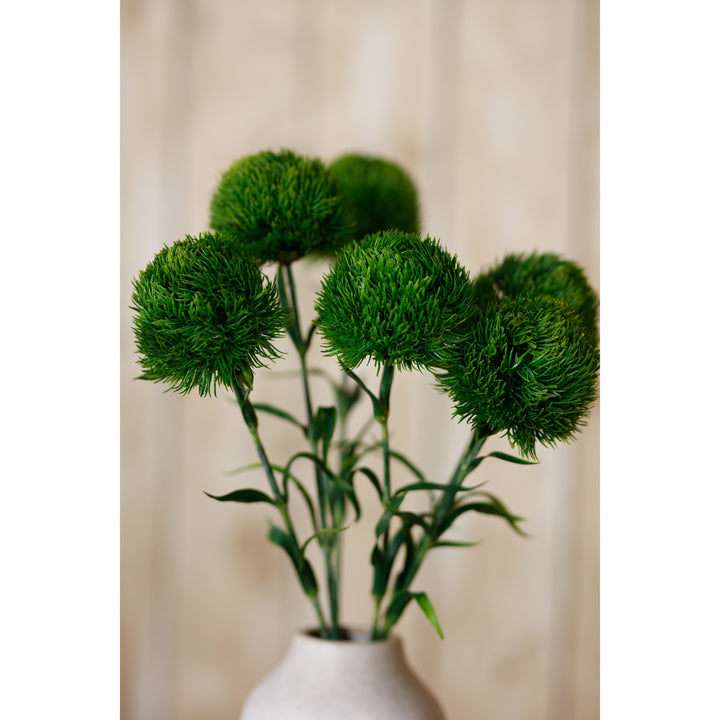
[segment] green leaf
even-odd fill
[[[387,586],[387,582],[389,577],[390,567],[385,554],[378,545],[374,545],[371,555],[371,564],[374,569],[372,597],[382,597]]]
[[[472,486],[465,486],[455,483],[446,483],[448,484],[425,482],[419,482],[406,485],[400,488],[394,493],[394,497],[411,492],[425,490],[435,490],[444,491],[451,490],[455,492],[463,492],[475,490],[485,484],[485,482]]]
[[[492,452],[474,459],[468,466],[468,474],[477,468],[483,460],[490,457],[500,459],[511,463],[525,465],[532,465],[537,464],[537,462],[528,460],[499,451],[494,451]]]
[[[453,541],[440,541],[433,543],[432,548],[443,547],[456,547],[461,548],[470,547],[474,547],[482,543],[482,541],[469,542]]]
[[[441,639],[445,639],[434,608],[426,593],[422,592],[414,593],[405,590],[394,597],[387,611],[387,626],[391,627],[396,624],[405,609],[411,600],[415,600]]]
[[[375,530],[376,537],[378,538],[386,532],[393,517],[398,514],[399,507],[402,501],[402,497],[398,498],[394,498],[390,501],[390,505],[385,505],[386,509],[377,524]]]
[[[279,418],[287,421],[298,427],[307,435],[307,427],[288,412],[282,409],[266,403],[252,403],[255,410],[273,415]]]
[[[372,402],[374,418],[379,422],[383,420],[385,415],[385,412],[379,399],[365,384],[355,373],[347,369],[345,369],[346,374],[353,379],[368,396]]]
[[[409,527],[415,525],[419,525],[428,533],[430,529],[430,524],[427,517],[431,517],[431,514],[420,514],[404,511],[399,511],[394,513],[396,517],[400,518],[403,523]]]
[[[413,594],[406,590],[394,596],[388,608],[386,615],[386,619],[387,627],[389,628],[395,625],[401,616],[406,607],[413,598]]]
[[[394,513],[387,509],[383,514],[380,519],[376,525],[375,532],[376,538],[380,537],[386,532],[393,517]]]
[[[273,499],[263,492],[259,490],[251,488],[244,488],[232,492],[222,496],[216,496],[206,492],[204,494],[213,499],[224,502],[228,501],[244,503],[257,503],[261,502],[275,506],[278,504]]]
[[[380,386],[378,400],[384,411],[385,417],[389,412],[389,405],[391,389],[394,373],[394,366],[390,364],[385,364],[383,369]]]
[[[415,465],[406,457],[402,454],[391,449],[389,455],[404,464],[421,482],[428,482],[425,476],[419,468]]]
[[[403,530],[405,550],[404,568],[398,575],[396,579],[395,586],[397,588],[406,588],[409,584],[407,577],[416,556],[416,548],[412,533],[407,525],[403,525]]]
[[[512,463],[524,465],[531,465],[538,464],[537,462],[525,459],[521,457],[514,456],[507,453],[502,452],[498,451],[488,453],[485,457],[491,457],[496,458]]]
[[[345,490],[345,494],[349,500],[356,514],[355,521],[359,520],[361,516],[361,508],[354,489],[350,485],[350,490]]]
[[[326,464],[337,420],[337,409],[333,406],[324,406],[318,408],[313,421],[311,440],[322,444],[322,459]]]
[[[440,638],[444,640],[444,635],[441,628],[434,607],[425,592],[414,593],[414,598],[422,610],[428,620],[436,631]]]
[[[417,477],[420,482],[428,482],[423,472],[404,455],[396,450],[389,450],[389,455],[393,458],[399,461],[404,465]],[[382,449],[383,447],[382,443],[374,443],[374,444],[367,446],[362,453],[363,455],[375,450]]]
[[[288,479],[292,481],[298,489],[303,497],[308,508],[314,530],[317,529],[318,525],[316,515],[315,506],[311,497],[307,490],[300,480],[298,480],[295,476],[288,474]],[[285,484],[284,489],[285,497],[288,498],[288,493],[287,484]],[[284,471],[279,468],[280,473]]]
[[[287,483],[289,478],[292,478],[290,471],[291,466],[298,460],[303,458],[309,460],[318,467],[321,471],[327,477],[334,487],[344,492],[347,496],[356,512],[356,517],[360,517],[360,507],[353,486],[340,478],[332,472],[325,462],[317,456],[308,452],[301,451],[294,454],[288,461],[286,465],[282,470],[283,476],[283,486],[285,495],[287,496]]]
[[[315,513],[315,507],[312,499],[308,492],[300,480],[290,473],[286,473],[286,468],[275,464],[270,464],[270,467],[277,472],[283,474],[283,488],[284,498],[288,498],[288,480],[293,482],[301,493],[308,508],[314,528],[317,528],[317,521]],[[254,469],[262,469],[263,465],[257,462],[225,472],[228,474],[237,474]]]
[[[258,469],[264,468],[261,462],[254,462],[225,472],[226,475],[240,474],[249,470]]]
[[[343,460],[340,470],[340,475],[343,476],[347,475],[353,468],[362,455],[353,453],[355,448],[348,444],[350,454]]]
[[[291,559],[294,565],[297,567],[299,563],[299,549],[292,539],[290,535],[277,526],[273,524],[268,533],[268,539],[274,544],[284,549]]]
[[[305,551],[312,540],[330,534],[335,534],[346,531],[351,525],[346,526],[337,528],[323,528],[318,530],[311,535],[304,543],[300,550],[301,554],[304,556]]]
[[[289,300],[283,270],[283,265],[279,265],[277,270],[276,281],[280,303],[282,308],[291,315],[286,327],[288,333],[297,349],[302,352],[305,348],[297,323],[296,309]]]
[[[347,476],[348,482],[352,482],[352,479],[356,473],[361,473],[367,477],[375,488],[378,494],[378,497],[382,500],[383,493],[380,482],[376,474],[370,469],[365,467],[353,469]]]
[[[455,521],[458,517],[467,512],[475,512],[500,517],[506,520],[517,533],[522,536],[527,536],[516,524],[524,519],[510,513],[499,500],[490,496],[492,502],[475,502],[457,506],[452,509],[442,524],[438,536],[442,535]]]
[[[298,569],[301,584],[306,595],[312,598],[317,596],[318,592],[318,584],[313,570],[310,564],[303,558],[300,566]]]
[[[310,326],[305,343],[305,347],[307,348],[310,346],[312,338],[314,334],[317,329],[317,324],[313,321]]]
[[[318,584],[313,569],[301,553],[299,548],[290,535],[277,526],[272,525],[268,534],[268,539],[273,543],[285,550],[295,567],[305,594],[309,597],[316,597],[318,593]]]
[[[303,458],[309,460],[319,468],[328,478],[332,483],[346,491],[350,490],[352,493],[352,487],[336,476],[323,460],[316,455],[305,451],[301,451],[294,454],[288,461],[283,471],[284,483],[287,475],[289,476],[291,466],[299,459]]]

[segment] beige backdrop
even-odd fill
[[[598,0],[122,0],[122,308],[130,304],[131,280],[164,244],[207,229],[208,201],[220,173],[241,155],[285,147],[328,160],[352,149],[398,160],[416,180],[422,199],[423,231],[440,239],[474,275],[509,250],[553,250],[582,263],[598,288]],[[122,310],[122,715],[125,720],[181,720],[235,718],[250,688],[279,661],[293,632],[314,622],[283,554],[265,540],[267,509],[216,503],[201,493],[230,491],[244,482],[261,486],[262,477],[231,477],[225,472],[254,459],[239,412],[227,395],[212,399],[163,393],[161,386],[137,381],[130,312]],[[417,608],[409,608],[399,627],[413,665],[445,706],[450,720],[592,720],[599,716],[598,605],[598,409],[578,442],[541,453],[541,465],[530,468],[486,464],[485,479],[524,518],[532,539],[522,539],[493,519],[464,517],[456,536],[484,542],[473,549],[435,551],[415,584],[432,597],[447,637],[440,642]],[[448,473],[467,437],[467,428],[449,420],[449,404],[423,375],[400,375],[393,400],[392,439],[437,479]],[[369,624],[369,524],[361,524],[347,539],[345,622]],[[259,374],[256,397],[302,409],[289,384]],[[298,269],[306,323],[323,268],[303,265]],[[262,424],[269,445],[286,456],[296,436],[271,417]],[[373,496],[364,494],[370,516]]]

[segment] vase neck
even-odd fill
[[[368,633],[350,631],[349,639],[337,640],[329,640],[320,638],[309,632],[301,632],[295,635],[289,649],[286,661],[290,663],[313,663],[323,668],[330,668],[342,664],[346,672],[362,672],[364,668],[381,666],[389,668],[401,665],[405,662],[401,639],[395,635],[383,640],[370,641]]]

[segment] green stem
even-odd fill
[[[384,366],[380,387],[379,402],[382,410],[382,414],[379,420],[381,426],[382,436],[383,460],[384,484],[383,490],[384,494],[384,500],[389,503],[391,492],[390,461],[390,452],[388,423],[390,407],[389,406],[390,395],[394,372],[394,366],[388,364]]]
[[[282,494],[276,482],[274,474],[258,432],[258,423],[254,408],[249,400],[249,389],[234,383],[233,388],[244,419],[255,445],[257,453],[268,480],[275,499],[278,503],[284,505],[286,499]]]
[[[313,436],[312,429],[314,414],[306,357],[309,345],[310,333],[307,340],[303,339],[300,323],[294,277],[290,265],[280,266],[280,272],[284,271],[290,296],[288,304],[292,306],[294,328],[290,335],[299,357],[303,387],[303,392],[308,424],[308,435],[311,452],[316,456],[318,448],[317,441]],[[337,639],[339,635],[339,603],[338,592],[341,544],[341,540],[338,533],[332,533],[320,539],[320,544],[324,557],[326,573],[330,614],[330,630],[328,635],[322,636]],[[333,511],[329,506],[329,481],[316,465],[315,472],[320,522],[323,530],[331,526],[327,522],[328,510]]]
[[[425,532],[416,547],[412,559],[406,557],[406,565],[398,576],[390,601],[390,606],[397,597],[408,591],[420,568],[428,551],[433,548],[439,539],[438,531],[452,507],[458,490],[469,473],[471,464],[478,455],[490,434],[479,434],[474,432],[471,437],[459,460],[447,485],[448,485],[435,509],[433,522],[429,532]],[[378,631],[378,637],[387,637],[392,627],[386,616],[382,629]]]
[[[382,487],[383,503],[389,506],[391,495],[391,474],[389,432],[388,424],[390,407],[390,396],[395,367],[387,363],[383,368],[378,399],[379,413],[376,411],[376,418],[381,428],[381,443],[383,454],[383,483]],[[387,581],[380,593],[373,596],[374,602],[374,608],[371,639],[375,640],[385,637],[380,629],[380,607],[387,591]],[[390,536],[390,523],[383,533],[381,553],[386,556],[389,554]]]
[[[481,433],[473,432],[465,449],[462,454],[435,510],[431,532],[436,533],[441,526],[447,514],[451,509],[458,491],[458,487],[462,484],[469,472],[469,467],[484,445],[490,435]],[[433,537],[433,541],[440,538]]]
[[[374,602],[373,617],[371,633],[371,641],[383,639],[387,635],[384,635],[380,628],[380,609],[382,597],[374,596]]]
[[[248,387],[234,383],[233,388],[243,416],[256,448],[257,453],[268,480],[272,493],[288,534],[299,554],[300,545],[287,509],[287,499],[281,492],[277,484],[274,473],[259,435],[257,418],[249,398],[250,391]],[[323,637],[328,635],[327,625],[324,618],[317,594],[313,594],[310,598],[316,612]],[[298,569],[295,565],[299,578],[300,574]]]

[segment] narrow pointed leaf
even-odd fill
[[[268,533],[268,539],[274,544],[286,551],[296,568],[298,567],[299,561],[299,549],[293,541],[289,534],[277,526],[276,525],[272,525]]]
[[[398,489],[394,494],[395,497],[410,492],[425,490],[437,490],[442,491],[453,490],[456,492],[465,492],[475,490],[486,483],[480,483],[473,486],[463,486],[457,483],[449,484],[425,482],[419,482],[406,485]]]
[[[318,587],[316,578],[313,569],[301,553],[299,548],[288,533],[284,531],[276,525],[272,525],[268,535],[269,540],[286,551],[295,567],[303,589],[305,593],[308,597],[316,597],[318,592]]]
[[[420,469],[414,464],[405,456],[399,452],[390,449],[390,456],[399,461],[404,465],[418,478],[420,482],[428,482],[427,479]]]
[[[330,448],[332,438],[335,430],[337,418],[337,409],[333,406],[318,408],[313,421],[311,437],[313,441],[322,445],[322,458],[323,462],[327,463],[327,459]]]
[[[494,503],[482,502],[474,502],[463,505],[456,506],[448,515],[441,527],[440,535],[446,531],[455,521],[458,517],[467,512],[475,512],[500,517],[506,520],[517,533],[523,536],[527,535],[517,526],[524,518],[510,514],[505,508]]]
[[[437,541],[432,546],[433,548],[442,547],[458,547],[456,548],[474,547],[482,543],[482,541],[469,542],[455,541]]]
[[[266,403],[253,403],[253,406],[256,411],[267,413],[284,420],[298,427],[306,434],[307,430],[306,426],[288,412],[282,409]]]
[[[386,616],[387,626],[391,627],[396,624],[406,607],[413,598],[413,594],[406,590],[394,596],[388,608]]]
[[[216,496],[206,492],[204,494],[213,499],[223,502],[229,501],[243,503],[266,503],[275,506],[277,504],[270,496],[259,490],[251,488],[244,488],[232,492],[222,496]]]
[[[378,477],[372,470],[366,467],[362,467],[353,470],[347,477],[349,482],[352,482],[352,479],[356,473],[361,473],[367,477],[378,493],[378,497],[382,500],[382,488]]]
[[[290,315],[286,328],[295,346],[299,349],[304,349],[304,345],[303,340],[298,330],[296,318],[296,309],[289,300],[282,265],[279,265],[276,277],[276,284],[278,291],[278,295],[282,308],[292,314]]]
[[[315,574],[309,562],[303,557],[298,572],[302,586],[305,593],[308,597],[316,597],[318,593],[318,585]]]
[[[288,461],[283,471],[284,474],[288,474],[292,465],[299,459],[303,458],[308,460],[317,466],[333,484],[347,492],[348,490],[352,492],[352,487],[346,482],[340,479],[327,465],[323,460],[316,455],[308,452],[301,451],[294,454]]]
[[[306,348],[310,346],[311,341],[314,334],[317,329],[317,324],[313,321],[308,331],[307,337],[305,342],[305,346]]]
[[[417,525],[429,532],[430,528],[429,518],[424,515],[414,513],[405,511],[400,511],[395,513],[396,516],[401,519],[402,522],[409,527]]]
[[[382,597],[386,589],[390,571],[390,564],[384,552],[376,544],[371,554],[371,564],[374,569],[372,593],[372,597]]]
[[[398,515],[398,509],[403,498],[396,498],[391,501],[389,506],[385,505],[386,509],[376,526],[375,533],[377,538],[384,534],[388,528],[393,516]]]
[[[314,502],[304,485],[297,478],[292,475],[288,474],[288,479],[293,482],[300,492],[308,508],[312,524],[315,530],[318,526]],[[287,499],[288,495],[287,483],[286,483],[284,489],[285,496]],[[282,472],[281,468],[280,472]]]
[[[390,511],[386,510],[383,514],[380,519],[376,525],[375,531],[376,539],[382,536],[388,528],[394,514]]]
[[[422,610],[426,617],[441,639],[444,639],[444,635],[441,628],[434,608],[426,593],[422,592],[414,593],[414,598]]]
[[[353,371],[346,370],[346,372],[359,386],[368,396],[372,403],[375,419],[379,421],[383,419],[385,412],[379,399]]]
[[[336,534],[345,531],[351,526],[349,525],[337,528],[323,528],[318,530],[311,535],[303,544],[301,548],[301,555],[305,556],[304,555],[305,551],[312,540],[319,538],[326,535],[332,534]]]
[[[499,451],[494,451],[477,459],[479,460],[483,458],[496,458],[511,463],[525,465],[530,465],[539,464],[535,461],[527,460],[527,459]]]

